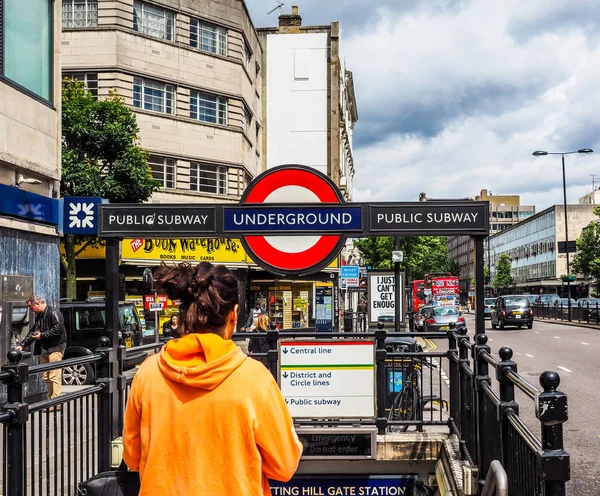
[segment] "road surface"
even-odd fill
[[[536,321],[532,330],[508,328],[502,331],[491,329],[490,321],[486,319],[486,332],[489,337],[488,343],[496,357],[501,346],[508,345],[514,350],[513,360],[518,363],[518,372],[540,390],[539,375],[546,370],[553,370],[559,373],[561,380],[559,389],[568,395],[569,413],[569,420],[564,426],[564,438],[565,446],[571,457],[571,481],[568,494],[572,496],[597,496],[600,492],[600,464],[598,460],[600,445],[600,330],[591,329],[541,321]],[[539,435],[539,423],[535,417],[533,402],[522,394],[518,398],[521,415],[525,422]],[[467,324],[471,335],[474,330],[474,316],[466,314]]]

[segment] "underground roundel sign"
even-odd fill
[[[254,262],[273,273],[284,275],[301,275],[317,272],[331,263],[341,250],[345,239],[343,233],[353,229],[360,230],[361,219],[360,208],[349,205],[345,206],[341,192],[329,178],[315,169],[298,165],[286,165],[270,169],[256,178],[247,188],[238,207],[225,207],[224,212],[224,231],[239,233],[244,247]]]

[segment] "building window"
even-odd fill
[[[191,163],[190,168],[190,190],[207,193],[222,195],[226,194],[226,176],[227,170],[225,166],[221,166],[201,163]]]
[[[227,31],[225,28],[201,21],[195,19],[191,19],[190,24],[190,46],[198,48],[202,50],[221,55],[227,55]]]
[[[98,25],[98,0],[62,0],[62,19],[63,27],[68,28],[78,28],[93,27]]]
[[[98,73],[86,72],[88,73],[69,73],[64,75],[64,77],[84,83],[87,89],[92,95],[96,100],[98,97]]]
[[[252,125],[252,115],[250,111],[244,107],[243,114],[244,112],[244,129],[249,139],[250,139],[251,135]]]
[[[174,86],[167,84],[140,78],[134,78],[133,93],[133,103],[135,107],[157,112],[170,114],[174,113],[174,109],[173,105],[175,92]]]
[[[154,155],[150,155],[148,162],[152,172],[152,177],[156,180],[160,182],[161,187],[168,188],[175,188],[175,160],[168,158]]]
[[[247,71],[250,72],[250,65],[252,57],[252,53],[247,43],[244,43],[244,64]]]
[[[255,126],[255,145],[258,150],[259,139],[260,137],[260,127],[258,123],[256,123]]]
[[[30,0],[24,8],[22,0],[4,0],[0,5],[3,10],[1,44],[2,51],[1,58],[2,74],[7,78],[42,98],[48,101],[52,101],[53,86],[52,82],[53,58],[53,16],[52,12],[53,2],[49,0]]]
[[[192,91],[190,97],[190,117],[204,122],[227,125],[227,99],[222,97],[202,92]]]
[[[174,14],[164,9],[140,2],[134,1],[134,30],[148,35],[167,40],[174,41]]]

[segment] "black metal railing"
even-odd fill
[[[367,313],[361,312],[345,311],[343,315],[343,322],[342,326],[343,332],[365,332],[369,329],[368,317]]]
[[[462,458],[478,473],[480,489],[494,460],[500,460],[508,475],[510,494],[518,496],[556,496],[564,494],[565,484],[569,477],[569,456],[563,448],[562,425],[567,419],[567,397],[557,390],[560,380],[557,373],[545,372],[540,376],[541,391],[517,373],[517,365],[511,361],[513,351],[506,346],[499,350],[499,358],[492,355],[485,335],[478,335],[474,343],[466,334],[467,330],[423,333],[390,333],[378,328],[375,332],[327,333],[310,330],[289,330],[234,334],[233,340],[264,338],[269,344],[268,352],[248,354],[263,363],[277,378],[280,340],[307,339],[362,339],[372,341],[375,349],[376,418],[330,420],[295,419],[296,425],[375,425],[381,434],[412,429],[420,431],[429,426],[445,426],[459,437]],[[111,467],[111,441],[121,435],[125,407],[133,376],[123,374],[123,363],[128,355],[144,351],[152,352],[163,345],[158,343],[113,351],[107,338],[102,338],[94,355],[30,367],[21,361],[21,353],[13,350],[0,372],[0,382],[6,385],[8,402],[0,408],[0,421],[3,425],[3,494],[13,496],[75,494],[76,483]],[[95,364],[97,371],[96,384],[56,398],[28,405],[23,398],[24,386],[34,374],[76,364]],[[519,406],[515,400],[515,387],[536,402],[536,415],[541,425],[541,440],[519,418]],[[416,339],[445,344],[449,346],[423,351]],[[404,403],[396,410],[394,402],[400,398]],[[494,379],[489,375],[492,368],[495,373]]]
[[[587,302],[583,302],[579,303],[576,301],[571,304],[571,321],[575,321],[580,323],[584,323],[600,325],[600,306],[598,302],[593,303]],[[569,321],[569,313],[568,304],[562,303],[558,304],[548,303],[537,303],[532,306],[535,317],[543,319]]]
[[[513,353],[510,347],[502,347],[499,351],[500,360],[491,354],[486,335],[478,335],[474,344],[463,330],[450,339],[451,347],[450,386],[453,401],[459,401],[459,407],[451,409],[461,442],[478,467],[480,488],[484,483],[483,477],[488,473],[493,460],[500,460],[508,475],[509,494],[517,496],[556,496],[565,494],[565,486],[570,477],[570,467],[569,456],[563,445],[562,424],[567,421],[567,396],[557,389],[560,383],[559,375],[554,372],[543,372],[539,379],[543,390],[538,389],[517,373],[517,364],[511,360]],[[515,399],[515,389],[522,391],[524,395],[536,402],[535,413],[541,428],[541,440],[537,437],[519,416],[519,406]],[[490,366],[495,370],[494,382],[489,374]]]

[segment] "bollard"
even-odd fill
[[[21,362],[22,355],[21,351],[12,349],[7,356],[9,362],[1,367],[3,372],[10,372],[13,376],[3,383],[7,385],[7,402],[3,407],[4,411],[10,413],[12,417],[5,427],[6,439],[6,460],[7,492],[7,496],[22,496],[25,491],[25,439],[26,425],[29,413],[27,404],[23,402],[23,386],[29,379],[28,365]]]
[[[560,383],[560,376],[557,372],[546,371],[540,375],[540,384],[544,390],[537,398],[536,409],[536,416],[541,424],[541,437],[543,452],[541,456],[541,474],[544,484],[545,496],[564,496],[566,492],[566,483],[570,478],[570,458],[563,445],[563,425],[568,419],[568,410],[567,395],[557,390]]]
[[[415,331],[414,320],[415,316],[415,312],[413,311],[408,311],[407,314],[408,318],[409,330],[410,332],[414,332]]]
[[[268,367],[275,380],[278,381],[277,373],[278,369],[278,360],[279,358],[278,349],[279,331],[275,330],[269,330],[267,333],[267,338],[269,345],[269,350],[267,353]]]
[[[112,411],[111,412],[114,391],[115,387],[114,380],[111,376],[112,372],[112,365],[114,361],[114,353],[109,338],[104,336],[99,339],[99,348],[96,349],[96,353],[102,355],[103,358],[98,367],[98,375],[95,384],[103,387],[102,391],[99,395],[98,416],[98,466],[99,472],[110,470],[112,458],[112,434],[113,430],[111,425]]]

